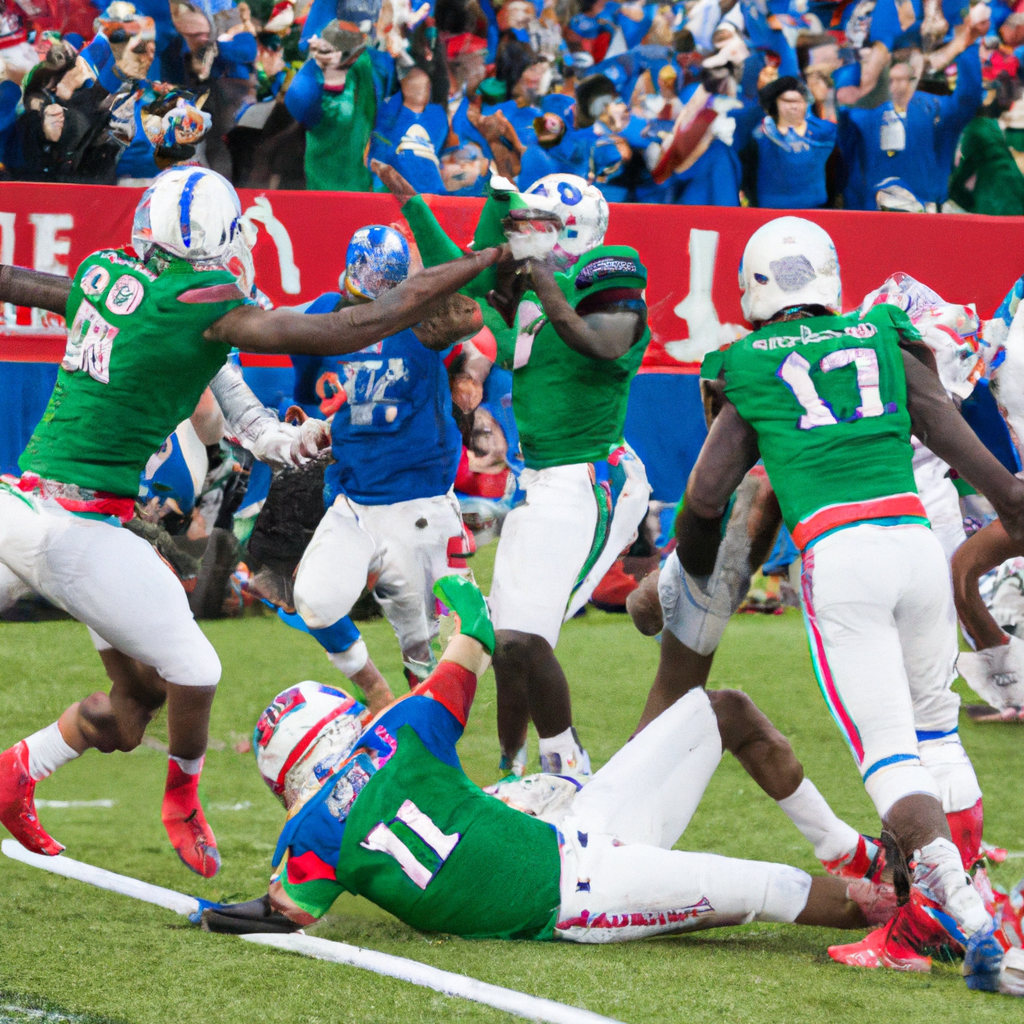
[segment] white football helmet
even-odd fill
[[[980,337],[980,321],[973,307],[945,302],[935,291],[901,271],[889,277],[880,288],[866,296],[859,312],[863,317],[871,307],[883,303],[895,305],[904,311],[921,333],[923,339],[935,356],[937,371],[945,389],[951,397],[968,398],[986,369],[985,351],[989,346]]]
[[[321,780],[328,775],[351,753],[371,716],[366,708],[343,690],[313,681],[305,681],[278,694],[259,718],[253,734],[253,747],[259,771],[269,787],[288,809],[311,788],[317,789]]]
[[[572,174],[554,173],[540,178],[523,195],[541,199],[536,205],[558,215],[563,225],[553,249],[553,256],[560,269],[565,270],[575,264],[582,255],[603,244],[609,221],[608,203],[598,188],[581,177]]]
[[[256,233],[243,219],[239,198],[233,186],[223,177],[210,169],[199,167],[169,168],[159,175],[145,192],[136,209],[132,231],[132,245],[141,259],[147,262],[157,250],[203,267],[222,267],[234,273],[244,294],[249,295],[255,282],[251,249]]]
[[[836,313],[840,313],[842,300],[839,263],[835,247],[829,235],[819,226],[802,218],[788,216],[775,219],[761,226],[750,238],[745,248],[739,270],[739,284],[742,292],[741,307],[744,315],[750,323],[764,322],[785,308],[805,305],[820,305]]]

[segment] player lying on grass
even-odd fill
[[[482,595],[469,580],[451,575],[437,582],[435,592],[455,613],[459,629],[433,675],[354,735],[360,706],[339,692],[332,709],[305,699],[302,685],[280,695],[256,725],[255,746],[261,770],[288,807],[288,821],[277,845],[275,867],[288,854],[265,899],[204,913],[206,928],[231,931],[282,930],[315,922],[344,891],[362,895],[415,928],[481,938],[558,939],[594,944],[762,920],[848,928],[863,927],[868,919],[843,879],[811,876],[790,866],[672,850],[687,826],[725,749],[754,751],[760,738],[750,734],[749,700],[728,690],[710,696],[698,688],[676,703],[624,747],[578,793],[575,781],[544,775],[492,788],[512,804],[543,805],[558,824],[519,811],[475,786],[461,770],[456,749],[474,697],[477,679],[489,664],[495,636]],[[865,905],[873,907],[878,890],[862,883]]]
[[[197,789],[207,742],[209,712],[221,671],[216,652],[195,623],[180,583],[147,543],[119,526],[133,515],[142,469],[170,432],[193,411],[201,394],[223,367],[232,346],[249,351],[323,355],[354,351],[410,326],[444,320],[446,298],[496,260],[497,250],[482,252],[417,275],[375,302],[317,316],[264,310],[250,303],[254,287],[251,254],[235,189],[215,172],[192,167],[164,172],[144,194],[133,223],[133,250],[102,251],[84,260],[72,281],[8,266],[0,268],[0,300],[65,314],[70,324],[67,348],[50,403],[19,461],[24,474],[17,483],[0,483],[0,561],[29,587],[88,626],[111,648],[113,686],[110,695],[94,694],[72,707],[56,722],[0,755],[0,820],[29,850],[54,855],[63,849],[40,825],[32,801],[35,783],[92,746],[104,751],[133,749],[158,705],[167,702],[170,760],[162,816],[174,849],[189,867],[209,878],[220,865],[215,840],[202,812]],[[479,313],[464,323],[463,334],[480,329]]]
[[[944,745],[935,761],[925,764],[921,741],[956,736],[959,701],[950,688],[956,643],[948,628],[949,575],[941,547],[929,530],[912,474],[910,431],[984,494],[1005,517],[1010,533],[1024,533],[1024,488],[988,452],[953,407],[934,372],[915,358],[921,337],[902,311],[884,304],[865,315],[838,315],[841,304],[838,258],[831,240],[818,226],[798,218],[780,218],[760,228],[748,242],[741,267],[744,313],[756,329],[750,336],[705,359],[703,373],[725,397],[688,483],[684,507],[677,521],[678,557],[687,587],[706,596],[715,574],[727,504],[746,472],[763,456],[786,523],[803,556],[804,609],[816,672],[830,709],[847,740],[882,821],[913,872],[910,913],[925,915],[968,949],[969,985],[991,986],[1003,952],[993,936],[993,918],[970,881],[943,814],[943,786],[980,796],[973,770],[961,745]],[[844,962],[924,971],[928,965],[912,948],[886,946],[896,935],[892,929],[846,951]]]

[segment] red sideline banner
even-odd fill
[[[702,354],[736,335],[728,325],[742,325],[736,272],[749,235],[778,211],[727,208],[618,204],[612,206],[607,242],[635,246],[650,274],[647,295],[653,339],[644,366],[650,372],[696,372]],[[1024,218],[823,211],[805,213],[829,232],[837,247],[844,285],[844,308],[851,309],[890,274],[901,270],[921,279],[949,301],[975,303],[981,316],[989,317],[1024,268]],[[277,305],[294,305],[337,288],[349,238],[361,225],[401,221],[397,202],[388,194],[370,194],[241,190],[242,210],[260,228],[254,256],[258,283]],[[0,261],[67,276],[93,250],[128,246],[134,209],[142,190],[107,186],[6,183],[0,185]],[[63,352],[64,321],[49,314],[6,306],[0,330],[0,361],[59,362]],[[426,197],[445,228],[460,245],[469,244],[482,200]],[[242,357],[247,365],[288,365],[282,357]]]

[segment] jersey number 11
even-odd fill
[[[395,859],[407,877],[421,889],[425,889],[460,841],[461,833],[445,834],[436,824],[411,801],[407,799],[400,806],[392,823],[400,821],[419,837],[433,852],[441,862],[436,868],[431,869],[422,864],[408,847],[389,827],[389,823],[379,822],[360,844],[365,849],[386,854]]]

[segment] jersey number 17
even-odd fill
[[[804,411],[798,422],[799,428],[804,430],[897,412],[896,403],[883,404],[880,392],[880,374],[877,354],[874,349],[863,347],[835,350],[818,360],[818,368],[824,373],[853,364],[856,370],[856,385],[859,401],[853,415],[842,420],[837,418],[830,404],[820,396],[810,375],[811,365],[803,356],[796,352],[791,353],[777,369],[776,374],[789,388]]]

